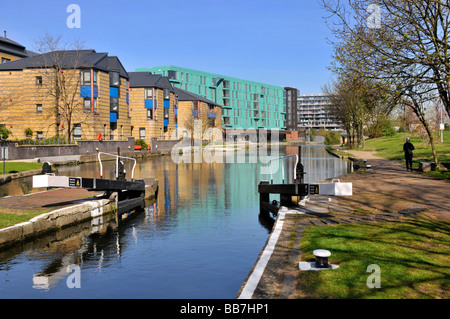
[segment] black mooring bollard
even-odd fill
[[[313,251],[313,255],[314,255],[316,259],[315,264],[316,268],[327,268],[329,267],[328,263],[328,259],[331,255],[331,253],[327,250],[322,249],[318,249]]]

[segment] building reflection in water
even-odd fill
[[[240,240],[242,246],[239,251],[235,251],[237,234],[255,230],[255,223],[267,229],[265,237],[273,225],[273,220],[263,220],[259,218],[259,196],[257,192],[257,186],[260,180],[269,180],[268,176],[261,176],[261,167],[266,164],[258,160],[255,164],[247,159],[244,163],[227,160],[222,163],[174,163],[169,156],[161,156],[138,161],[135,173],[135,178],[156,178],[160,182],[157,201],[147,201],[145,210],[124,221],[123,225],[108,224],[99,232],[92,232],[92,226],[79,227],[69,235],[35,241],[32,246],[25,249],[33,252],[27,254],[27,258],[40,261],[42,270],[33,274],[33,288],[50,290],[69,275],[66,268],[71,264],[79,265],[84,270],[83,277],[88,279],[109,267],[121,269],[120,264],[125,252],[137,249],[144,259],[145,254],[156,254],[161,248],[153,245],[175,234],[180,237],[174,240],[184,244],[187,250],[191,249],[184,236],[191,236],[191,232],[207,237],[213,250],[215,246],[229,245],[231,255],[227,257],[234,264],[241,262],[243,257],[235,254],[241,250],[246,255],[245,245],[251,244],[249,250],[254,244]],[[346,163],[324,154],[323,147],[302,147],[302,158],[307,174],[304,181],[314,182],[346,173]],[[99,169],[98,163],[89,163],[71,167],[61,167],[57,175],[80,176],[97,176]],[[13,253],[4,252],[0,254],[0,268],[18,255],[20,250]],[[229,228],[229,237],[215,237],[215,230],[206,227]],[[297,153],[298,146],[281,150],[280,155]],[[285,164],[285,171],[287,178],[294,166],[294,161]],[[105,171],[113,171],[114,163],[109,161],[104,167]],[[131,174],[131,165],[126,163],[127,179]],[[203,251],[199,250],[199,255],[192,258],[205,258]],[[140,256],[133,256],[135,262],[149,262],[139,260]],[[281,171],[279,169],[275,178],[281,179]],[[253,248],[257,257],[258,251]],[[245,268],[244,275],[249,271]],[[254,263],[254,258],[248,264]]]

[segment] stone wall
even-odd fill
[[[79,155],[94,154],[98,152],[116,153],[118,148],[120,148],[121,152],[125,152],[134,150],[134,137],[130,137],[125,141],[108,140],[102,141],[78,141],[77,144],[71,145],[16,145],[16,143],[8,143],[8,160],[29,159],[41,158],[45,157],[66,156]]]

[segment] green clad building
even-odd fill
[[[286,92],[284,87],[255,82],[222,75],[169,65],[161,66],[136,69],[137,72],[150,72],[154,74],[161,74],[168,77],[173,86],[186,90],[204,97],[222,106],[223,107],[222,118],[223,127],[227,132],[244,130],[248,129],[265,130],[278,130],[282,136],[286,128]]]

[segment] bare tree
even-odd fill
[[[91,114],[84,112],[84,105],[83,101],[80,97],[80,68],[81,50],[82,44],[75,42],[70,45],[64,44],[61,40],[61,36],[57,37],[47,34],[38,42],[39,47],[38,51],[42,54],[42,58],[40,67],[42,71],[42,83],[45,95],[53,98],[54,102],[48,116],[51,121],[50,127],[54,127],[56,136],[65,135],[70,143],[72,138],[75,120],[83,123]]]
[[[405,81],[409,82],[413,79],[416,85],[428,85],[426,90],[432,89],[440,98],[448,114],[450,114],[450,45],[449,41],[450,27],[450,6],[448,0],[321,0],[323,8],[330,14],[327,18],[327,22],[336,39],[333,43],[335,45],[336,59],[346,69],[350,68],[364,76],[388,82]],[[379,25],[369,24],[372,18],[379,19]]]
[[[432,149],[435,162],[437,162],[433,136],[426,118],[424,112],[427,103],[437,95],[450,115],[450,45],[448,39],[450,31],[450,21],[449,16],[450,8],[448,0],[321,0],[323,8],[331,15],[326,19],[337,41],[332,41],[335,53],[334,62],[331,67],[334,72],[341,75],[348,73],[377,82],[390,93],[392,104],[405,105],[411,108],[423,125],[428,135]],[[378,19],[377,24],[370,23],[370,18]]]

